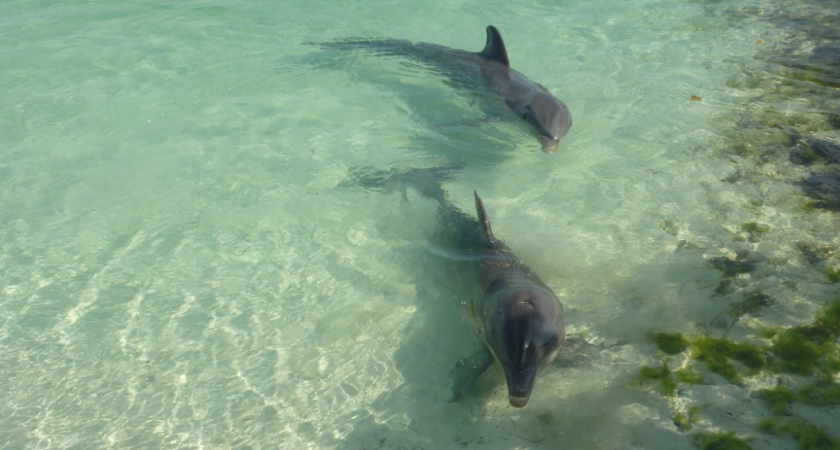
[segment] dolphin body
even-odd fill
[[[510,405],[519,408],[527,405],[539,373],[557,357],[565,340],[562,305],[551,289],[500,240],[494,236],[482,200],[476,190],[474,196],[477,218],[467,215],[448,200],[439,180],[450,177],[451,169],[434,168],[430,169],[412,169],[403,173],[381,172],[374,175],[356,176],[367,187],[394,186],[393,182],[399,182],[404,189],[406,182],[414,187],[424,196],[438,201],[438,220],[446,236],[447,250],[453,250],[458,260],[467,262],[484,292],[478,302],[472,302],[472,314],[484,343],[482,349],[467,359],[460,361],[451,374],[453,381],[453,402],[464,397],[478,378],[495,360],[500,364],[504,372]]]
[[[526,76],[511,68],[506,48],[500,33],[493,25],[486,27],[487,40],[482,52],[471,52],[428,43],[412,43],[406,40],[389,39],[375,40],[346,39],[318,44],[324,48],[344,49],[349,48],[363,48],[375,54],[405,56],[430,66],[432,70],[443,75],[456,86],[490,93],[504,101],[513,112],[527,122],[536,132],[545,152],[550,153],[556,151],[559,140],[567,133],[572,124],[571,114],[565,104],[540,84],[530,81]]]

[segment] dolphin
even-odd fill
[[[375,54],[389,56],[405,56],[426,65],[431,69],[447,78],[454,86],[487,93],[501,100],[518,116],[524,120],[535,130],[545,152],[552,153],[556,151],[559,141],[568,131],[572,124],[571,114],[565,104],[541,85],[530,80],[526,76],[511,68],[505,44],[498,29],[491,25],[486,28],[486,45],[481,52],[471,52],[428,43],[412,43],[406,40],[390,39],[345,39],[317,44],[324,48],[342,49],[362,48]]]
[[[478,301],[471,302],[472,315],[484,344],[480,350],[468,359],[460,361],[452,371],[453,385],[453,402],[463,397],[482,373],[496,360],[502,368],[505,377],[510,405],[519,408],[526,406],[532,394],[538,374],[558,356],[565,340],[562,304],[552,290],[499,239],[494,235],[481,196],[474,190],[474,199],[477,218],[468,215],[451,203],[439,181],[450,178],[454,170],[450,168],[427,169],[414,169],[404,172],[381,172],[365,175],[356,174],[356,178],[368,187],[379,187],[400,182],[404,188],[406,182],[423,195],[438,202],[437,218],[446,237],[446,244],[458,260],[467,262],[483,292]]]

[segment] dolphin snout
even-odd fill
[[[540,136],[540,140],[542,145],[543,151],[548,154],[554,153],[558,149],[559,137]]]
[[[507,369],[506,374],[509,394],[509,402],[511,406],[519,408],[526,406],[528,402],[533,389],[538,371],[536,367],[528,367],[523,370],[517,371],[512,368]]]
[[[522,408],[526,406],[529,400],[530,395],[523,397],[518,397],[511,395],[509,397],[509,402],[511,406],[518,408]]]

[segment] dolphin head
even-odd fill
[[[556,151],[559,140],[566,134],[572,124],[571,114],[563,102],[546,91],[541,89],[535,89],[530,95],[508,102],[508,106],[518,115],[536,130],[545,152],[552,153]]]
[[[565,337],[565,331],[562,319],[562,306],[554,294],[539,286],[512,286],[496,293],[499,308],[487,317],[485,341],[503,368],[509,395],[509,403],[513,406],[519,408],[526,406],[531,395],[538,373],[558,356]]]

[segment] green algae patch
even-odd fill
[[[672,396],[676,391],[676,381],[671,376],[671,371],[664,362],[661,366],[657,367],[645,366],[638,373],[637,378],[640,383],[644,383],[659,380],[659,390],[663,395]]]
[[[818,317],[814,325],[815,328],[819,328],[823,332],[830,337],[837,338],[840,334],[840,298],[830,303]]]
[[[688,351],[692,361],[685,367],[672,371],[663,360],[661,366],[650,366],[642,368],[636,378],[641,383],[655,382],[659,391],[666,396],[674,396],[679,384],[701,384],[704,380],[702,373],[697,373],[696,362],[703,363],[708,371],[716,373],[733,383],[740,383],[743,376],[758,374],[763,371],[768,375],[786,373],[810,378],[810,383],[798,389],[783,386],[762,390],[761,394],[773,416],[762,420],[757,428],[765,433],[778,435],[785,434],[796,440],[799,449],[840,449],[840,440],[801,419],[791,419],[792,405],[798,403],[820,407],[840,405],[840,382],[835,378],[840,370],[840,347],[836,344],[840,333],[840,297],[825,305],[811,324],[787,328],[767,328],[756,330],[760,336],[770,341],[770,345],[754,345],[723,338],[672,333],[647,333],[648,339],[656,344],[659,351],[668,355],[674,355]],[[749,440],[740,439],[732,433],[705,434],[700,433],[691,435],[695,445],[703,449],[750,448]],[[752,313],[771,302],[760,290],[756,290],[744,303],[738,305],[736,313]],[[696,421],[697,409],[676,414],[671,418],[677,429],[683,432],[689,431]]]
[[[658,391],[664,395],[669,396],[673,396],[676,392],[678,382],[686,384],[696,385],[703,383],[703,376],[687,368],[682,369],[675,371],[671,371],[663,361],[661,366],[656,367],[652,366],[648,366],[642,367],[636,377],[636,380],[641,384],[647,384],[653,382],[658,382]]]
[[[760,289],[756,289],[756,290],[744,296],[744,298],[741,302],[733,303],[730,309],[730,316],[737,319],[746,313],[754,316],[758,314],[762,308],[768,307],[777,304],[776,300],[770,296],[763,293]]]
[[[765,234],[770,231],[770,227],[766,225],[759,224],[755,222],[748,222],[741,225],[741,230],[753,234]]]
[[[778,330],[771,328],[763,328],[758,331],[759,335],[767,339],[771,339],[775,338],[778,334]]]
[[[815,373],[826,375],[830,375],[840,370],[840,351],[834,341],[840,334],[840,301],[834,301],[827,306],[817,317],[812,325],[795,327],[779,332],[776,336],[770,350],[774,356],[774,368],[780,372],[801,375],[811,375]]]
[[[779,416],[771,416],[760,421],[758,425],[758,429],[762,432],[768,434],[775,434],[776,430],[779,426],[781,419]]]
[[[710,336],[687,337],[679,333],[648,333],[647,337],[665,354],[674,355],[690,349],[692,360],[704,363],[709,371],[719,374],[731,382],[739,383],[743,375],[754,375],[764,368],[773,372],[807,376],[816,374],[824,378],[840,371],[840,350],[835,342],[840,334],[840,298],[828,304],[817,316],[812,324],[784,329],[761,329],[758,334],[772,342],[770,346],[758,346]],[[640,373],[640,378],[666,380],[668,385],[675,381],[696,384],[702,382],[702,377],[696,376],[687,368],[673,373],[664,368],[646,367]],[[759,290],[747,296],[746,301],[733,307],[733,312],[741,313],[752,313],[773,301]]]
[[[711,267],[722,272],[724,278],[731,278],[741,274],[753,272],[757,267],[762,258],[746,250],[743,250],[736,253],[735,259],[723,256],[710,259],[709,263]]]
[[[684,432],[690,431],[693,427],[694,422],[695,423],[699,413],[699,408],[696,406],[692,406],[686,414],[681,412],[676,414],[673,419],[673,422],[679,431]]]
[[[763,395],[768,404],[768,408],[775,414],[780,415],[788,414],[792,402],[797,399],[798,395],[786,387],[782,386],[764,390]]]
[[[840,441],[827,433],[824,427],[817,427],[806,422],[800,419],[790,420],[780,426],[779,429],[784,432],[791,434],[798,444],[798,449],[803,450],[815,450],[840,449]]]
[[[840,384],[837,383],[830,379],[824,379],[806,386],[799,390],[795,391],[783,386],[763,390],[762,394],[766,401],[771,412],[778,415],[786,415],[790,414],[790,408],[792,403],[797,402],[814,406],[828,406],[840,404]]]
[[[819,359],[822,353],[820,346],[810,341],[801,333],[795,329],[792,329],[783,331],[775,340],[771,348],[771,352],[778,357],[778,361],[774,361],[774,365],[780,372],[801,375],[810,375],[814,373]]]
[[[801,212],[805,213],[809,213],[817,210],[820,209],[819,203],[815,201],[811,200],[809,200],[802,204],[800,207]]]
[[[763,420],[759,425],[759,429],[766,433],[775,435],[784,434],[790,434],[797,442],[797,448],[800,450],[821,450],[840,449],[840,440],[828,434],[824,428],[814,426],[800,419],[795,419],[781,420],[778,416]]]
[[[659,350],[669,355],[674,355],[684,351],[689,347],[689,342],[682,334],[676,333],[648,333],[646,337],[656,344]]]
[[[704,379],[702,375],[694,371],[689,368],[684,368],[673,372],[676,380],[682,383],[693,385],[698,385],[703,383]]]
[[[829,283],[833,284],[840,283],[840,269],[835,268],[831,267],[828,267],[826,271],[826,275]]]
[[[836,405],[840,404],[840,384],[830,380],[822,380],[803,388],[798,392],[797,400],[803,403],[816,406],[823,406]]]
[[[732,360],[737,361],[745,367],[748,373],[755,373],[766,365],[760,348],[747,344],[737,343],[727,339],[705,336],[697,338],[691,345],[692,356],[695,360],[705,363],[709,370],[722,376],[731,382],[738,383],[741,379],[740,371],[731,363]]]
[[[732,431],[727,433],[697,433],[692,435],[692,441],[697,447],[703,450],[750,450],[752,449],[747,440],[740,438]]]

